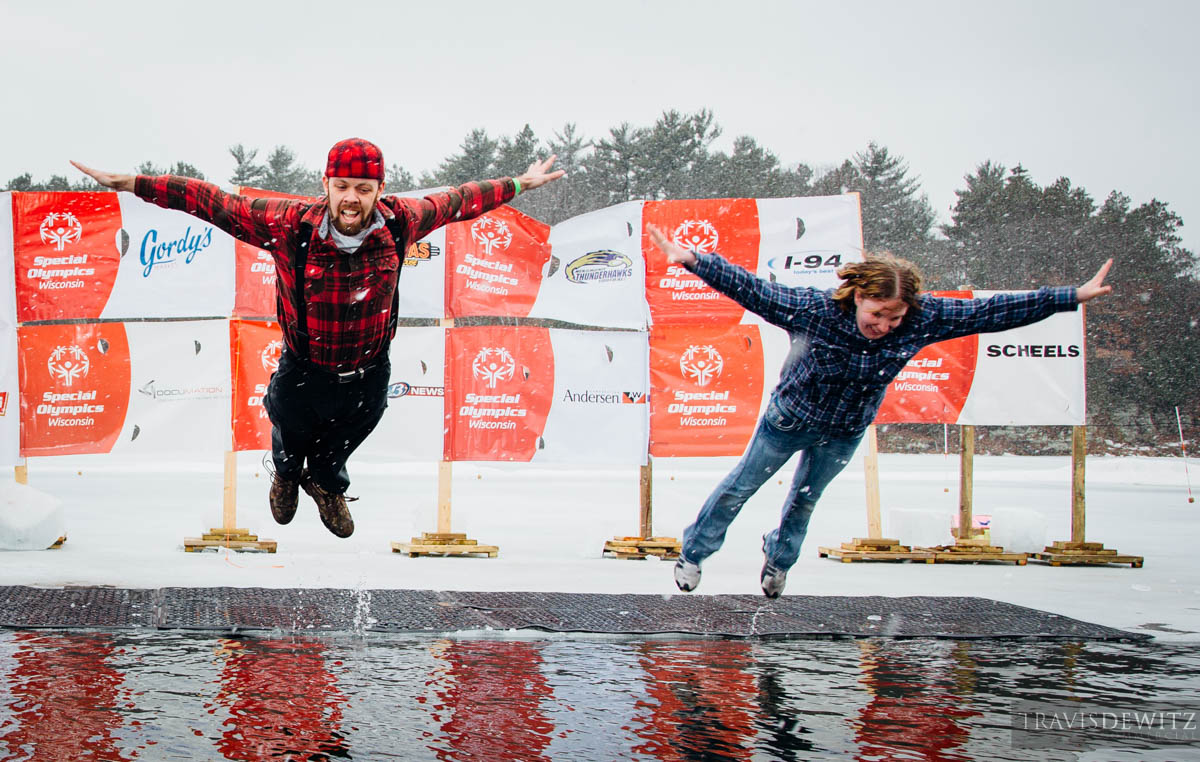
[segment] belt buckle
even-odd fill
[[[336,377],[339,382],[348,382],[362,377],[365,371],[364,369],[356,369],[348,371],[336,373]]]

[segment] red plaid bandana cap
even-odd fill
[[[362,178],[384,181],[384,164],[381,150],[371,142],[358,138],[349,138],[336,143],[329,151],[325,175],[329,177]]]

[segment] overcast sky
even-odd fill
[[[59,173],[78,180],[69,157],[113,171],[130,171],[143,161],[192,163],[221,185],[227,183],[234,164],[227,149],[238,142],[267,154],[276,144],[290,146],[308,168],[320,168],[331,143],[354,134],[378,142],[386,157],[419,175],[456,151],[469,130],[483,127],[493,137],[515,134],[527,122],[544,139],[572,121],[585,136],[598,139],[621,122],[648,127],[665,110],[711,109],[725,133],[716,146],[728,151],[735,136],[750,135],[786,162],[828,168],[877,141],[908,161],[943,223],[964,176],[985,160],[1026,167],[1040,185],[1065,175],[1100,202],[1115,188],[1139,204],[1157,196],[1183,217],[1185,246],[1200,251],[1200,175],[1193,135],[1198,111],[1194,36],[1200,25],[1200,3],[1025,0],[972,1],[680,2],[372,2],[242,0],[30,3],[23,0],[0,0],[0,60],[4,147],[0,155],[0,185],[27,171],[40,180]]]

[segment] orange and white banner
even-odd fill
[[[162,209],[127,193],[46,193],[16,193],[13,215],[17,313],[20,322],[68,319],[229,316],[233,302],[233,239],[216,228],[182,212]]]
[[[648,425],[645,333],[580,331],[521,327],[488,326],[454,328],[448,332],[446,355],[449,363],[445,409],[448,425],[446,451],[448,460],[490,460],[645,464]]]
[[[26,456],[112,452],[189,453],[221,452],[230,448],[230,380],[228,328],[224,320],[154,323],[88,323],[22,326],[18,332],[21,398],[21,455]]]
[[[388,392],[388,409],[379,425],[363,445],[359,452],[405,461],[436,461],[442,458],[444,420],[443,416],[445,329],[437,327],[401,329],[391,347],[392,372]],[[269,450],[271,425],[263,401],[271,375],[277,369],[282,348],[282,338],[278,323],[236,320],[230,322],[232,364],[234,450]]]
[[[974,335],[932,345],[916,355],[890,385],[876,421],[880,423],[947,423],[965,425],[1084,425],[1086,406],[1083,309],[1073,312],[1062,312],[1029,326],[998,333]],[[960,298],[987,298],[996,291],[934,292],[938,295]]]
[[[15,301],[14,268],[12,253],[12,193],[0,192],[0,468],[20,463],[19,448],[20,416],[19,411],[19,388]]]
[[[718,199],[645,202],[642,212],[643,224],[654,224],[678,245],[702,253],[717,253],[761,277],[789,285],[828,288],[839,282],[835,271],[842,265],[863,259],[859,201],[857,193],[838,196],[778,199]],[[725,325],[743,322],[758,322],[758,318],[714,290],[681,265],[671,265],[651,242],[643,226],[642,247],[646,255],[646,296],[653,325]]]
[[[749,441],[761,413],[778,379],[778,370],[784,363],[790,345],[785,331],[771,325],[736,325],[695,327],[657,326],[650,331],[650,455],[657,457],[699,457],[741,455]]]

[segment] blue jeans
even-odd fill
[[[779,526],[766,535],[766,556],[777,567],[787,570],[796,562],[813,510],[824,489],[847,464],[862,437],[862,433],[846,438],[831,438],[820,430],[804,427],[802,420],[782,409],[773,395],[753,436],[739,463],[708,498],[694,523],[684,530],[682,554],[687,560],[698,564],[722,546],[728,528],[747,500],[798,451],[802,451],[783,509]]]

